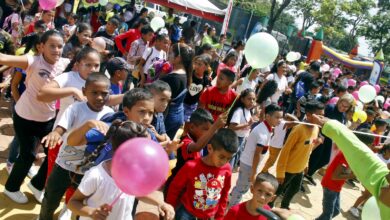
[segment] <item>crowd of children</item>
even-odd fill
[[[323,211],[317,219],[331,219],[340,213],[340,192],[344,183],[358,180],[365,184],[353,166],[348,164],[350,156],[343,156],[344,146],[339,146],[329,129],[333,124],[326,126],[322,116],[369,134],[389,135],[387,107],[379,100],[364,104],[363,109],[368,115],[367,121],[353,120],[357,101],[351,94],[358,86],[345,87],[345,82],[354,77],[349,69],[342,69],[332,60],[313,61],[307,66],[302,65],[303,58],[290,63],[281,55],[267,68],[255,69],[248,65],[242,52],[245,42],[237,42],[225,53],[219,53],[223,48],[226,36],[215,37],[215,28],[206,25],[200,34],[195,32],[196,21],[190,21],[181,31],[179,19],[170,12],[166,27],[155,31],[150,27],[150,15],[145,7],[137,14],[134,4],[114,7],[110,10],[102,9],[80,10],[77,15],[70,12],[68,0],[55,10],[41,10],[37,1],[22,0],[24,6],[3,14],[1,35],[8,40],[20,53],[15,55],[15,49],[0,50],[0,64],[11,68],[9,91],[14,103],[12,114],[15,136],[9,147],[10,153],[7,163],[9,176],[5,184],[4,194],[16,203],[28,203],[28,197],[19,189],[27,176],[32,176],[28,186],[41,207],[38,220],[51,220],[64,195],[66,199],[58,219],[69,220],[73,214],[81,219],[160,219],[161,215],[168,219],[192,220],[199,219],[268,219],[259,209],[274,212],[283,219],[290,213],[290,203],[299,191],[305,192],[304,180],[315,186],[314,174],[328,164],[321,182],[323,189]],[[110,173],[112,155],[123,142],[134,137],[145,137],[161,144],[172,162],[171,173],[164,185],[158,190],[143,198],[122,194],[114,206],[110,205],[120,192]],[[390,160],[390,144],[383,144],[387,139],[359,134],[358,138],[389,168]],[[370,185],[349,211],[357,218],[360,214],[358,207],[373,194]],[[31,167],[41,146],[46,156],[37,172]],[[242,196],[250,190],[253,199],[242,203]],[[232,182],[232,172],[239,172],[236,183]],[[327,127],[323,135],[316,124]],[[98,37],[104,39],[103,48],[97,42]],[[327,102],[334,97],[338,97],[337,104]],[[382,88],[381,95],[387,98],[387,90]],[[336,76],[335,69],[346,72]],[[275,176],[270,173],[275,164]],[[280,209],[278,202],[276,197],[281,197]]]

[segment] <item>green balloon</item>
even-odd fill
[[[361,219],[364,220],[368,220],[381,219],[380,212],[376,199],[372,196],[371,198],[367,200],[363,207],[361,215]]]
[[[244,52],[247,61],[254,69],[262,68],[266,67],[273,63],[277,56],[279,52],[279,48],[278,43],[275,38],[271,35],[262,31],[261,33],[257,33],[251,36],[248,40],[245,47]]]
[[[286,219],[289,220],[305,220],[303,217],[297,214],[293,214],[291,215]]]

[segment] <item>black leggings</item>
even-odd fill
[[[332,149],[332,140],[328,138],[325,138],[324,143],[320,145],[315,149],[313,151],[310,156],[309,162],[308,171],[307,175],[312,176],[316,171],[329,163],[331,155]]]
[[[285,178],[283,184],[279,186],[276,192],[276,195],[281,195],[284,191],[284,195],[281,204],[281,208],[288,209],[291,201],[296,193],[298,193],[300,189],[302,182],[303,176],[303,172],[299,173],[285,173]],[[273,202],[269,205],[273,206]]]
[[[20,150],[19,155],[7,180],[5,187],[8,191],[13,192],[19,191],[20,187],[28,173],[35,159],[35,152],[42,138],[52,131],[55,119],[52,119],[46,122],[38,122],[25,119],[21,117],[14,111],[13,117],[13,121],[14,125],[15,135],[19,141],[20,146]],[[45,159],[38,172],[37,175],[32,178],[31,182],[34,187],[39,190],[43,190],[44,189],[47,173],[47,157]],[[44,147],[44,151],[46,155],[47,155],[48,149]]]

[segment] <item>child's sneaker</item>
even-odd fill
[[[35,198],[39,203],[43,203],[42,202],[44,195],[44,191],[41,191],[35,188],[31,183],[30,181],[27,185],[30,190],[32,191]]]
[[[349,210],[349,211],[354,217],[359,218],[360,214],[359,210],[357,208],[353,207],[352,206]]]
[[[66,204],[64,204],[62,209],[60,213],[59,212],[58,220],[71,220],[72,212],[71,210],[67,208]]]
[[[28,174],[27,175],[31,180],[38,172],[36,168],[32,166],[29,170]]]
[[[28,202],[28,199],[25,194],[20,191],[12,192],[7,191],[9,190],[4,189],[4,194],[9,197],[9,198],[15,202],[20,204],[24,204]]]

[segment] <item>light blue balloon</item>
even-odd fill
[[[278,43],[275,38],[271,35],[262,31],[261,33],[257,33],[251,36],[248,40],[245,47],[244,52],[247,61],[254,69],[262,68],[266,67],[273,63],[277,56],[279,52],[279,47]]]

